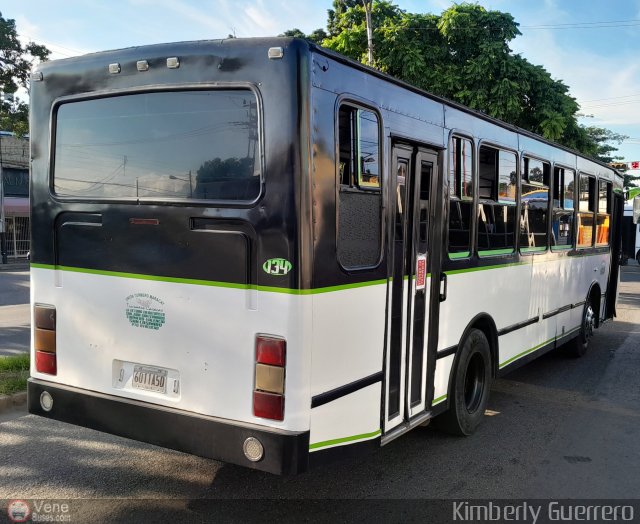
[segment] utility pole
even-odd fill
[[[373,68],[373,38],[372,15],[372,0],[363,0],[363,5],[365,10],[366,20],[367,33],[368,49],[368,65]]]

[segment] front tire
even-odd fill
[[[489,396],[491,381],[491,355],[489,343],[484,333],[477,329],[472,329],[462,343],[456,367],[449,406],[449,410],[436,419],[438,427],[449,433],[462,436],[467,436],[473,434],[483,419]]]

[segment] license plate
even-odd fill
[[[167,370],[148,366],[135,365],[132,380],[132,384],[133,388],[154,392],[158,392],[164,394],[166,393],[167,379]]]

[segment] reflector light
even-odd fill
[[[53,375],[57,374],[56,354],[47,352],[39,351],[35,351],[35,366],[37,372],[42,373]]]
[[[272,393],[284,394],[285,374],[285,370],[283,367],[267,365],[258,363],[256,366],[255,389]]]
[[[50,330],[35,328],[34,333],[34,349],[37,351],[42,351],[50,353],[56,353],[56,331]]]
[[[51,395],[51,394],[46,391],[43,391],[40,397],[40,403],[43,410],[47,412],[51,411],[51,410],[53,406],[53,399]]]
[[[257,462],[263,458],[264,452],[264,448],[260,441],[254,437],[248,437],[243,444],[243,451],[247,459],[253,462]]]
[[[256,363],[265,364],[284,367],[286,362],[286,340],[277,338],[265,336],[257,336],[256,341]]]
[[[282,395],[275,394],[258,391],[254,391],[253,398],[254,416],[269,419],[282,421],[284,418],[284,396]]]
[[[48,305],[36,304],[34,307],[34,319],[35,327],[37,328],[49,330],[55,330],[56,326],[56,310],[54,306]]]
[[[284,52],[283,48],[281,47],[273,47],[268,49],[268,58],[271,59],[279,59],[283,58]]]

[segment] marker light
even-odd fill
[[[41,392],[40,400],[40,404],[43,410],[47,412],[51,411],[51,410],[53,406],[53,399],[50,393],[46,391]]]
[[[260,441],[253,437],[249,437],[244,441],[243,446],[243,451],[247,459],[253,462],[257,462],[263,458],[264,454],[264,448]]]
[[[121,72],[121,68],[119,63],[113,63],[108,65],[108,70],[110,74],[117,74]]]
[[[268,58],[271,59],[282,59],[284,54],[284,51],[282,47],[273,47],[268,49]]]
[[[166,61],[167,67],[171,69],[175,69],[179,68],[180,64],[179,59],[178,57],[168,57]]]
[[[139,72],[148,71],[149,69],[149,64],[147,60],[139,60],[141,61],[137,61],[136,65],[137,69]]]

